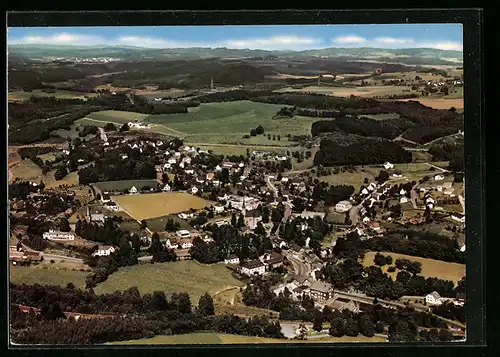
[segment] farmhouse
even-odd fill
[[[191,189],[191,193],[194,194],[198,193],[199,189],[195,186],[194,185]]]
[[[120,209],[120,208],[115,202],[109,201],[104,204],[105,208],[111,211],[119,211]]]
[[[312,278],[308,276],[304,275],[295,275],[294,278],[294,280],[298,286],[310,286],[312,283]]]
[[[225,257],[224,263],[227,264],[239,264],[240,260],[239,259],[236,255],[231,255],[226,258]]]
[[[348,201],[340,201],[335,205],[335,209],[336,211],[341,213],[349,211],[352,208],[352,204]]]
[[[361,194],[364,195],[368,195],[369,194],[369,190],[368,192],[367,188],[363,188],[361,191]]]
[[[434,176],[434,180],[437,181],[444,180],[444,176],[439,174]]]
[[[226,168],[228,169],[232,168],[235,164],[231,162],[227,161],[226,161],[222,163],[222,168]]]
[[[427,304],[434,305],[441,305],[442,301],[440,295],[435,291],[433,291],[433,292],[425,296],[425,300]]]
[[[111,200],[110,195],[108,192],[104,192],[101,196],[101,202],[105,203],[110,201]]]
[[[454,220],[462,223],[465,223],[465,216],[464,214],[457,213],[455,214],[454,214],[450,217]]]
[[[389,162],[385,162],[387,163],[384,163],[383,167],[387,170],[391,169],[395,166]]]
[[[188,249],[192,247],[193,245],[192,239],[186,239],[182,238],[177,240],[178,247],[181,249]]]
[[[315,280],[310,287],[310,291],[309,293],[311,298],[315,300],[324,301],[328,300],[332,295],[333,297],[333,287],[331,284],[324,282],[316,281]]]
[[[402,203],[400,204],[406,203],[408,202],[408,198],[406,196],[402,196],[404,197],[401,197],[399,202]]]
[[[273,253],[263,255],[260,259],[268,268],[268,270],[269,270],[282,266],[284,261],[284,256],[276,252],[271,252]]]
[[[171,186],[168,184],[166,184],[162,189],[163,192],[170,192],[171,190]]]
[[[404,175],[400,172],[396,172],[392,174],[393,177],[398,178],[402,178],[403,176]]]
[[[260,275],[265,273],[265,265],[259,260],[252,260],[242,263],[240,266],[240,270],[242,274],[248,275],[250,276],[256,274]]]
[[[132,186],[132,187],[129,191],[130,194],[137,194],[138,192],[137,188],[134,186]]]
[[[91,222],[95,222],[104,223],[105,219],[105,218],[104,214],[90,214],[90,220]]]
[[[212,208],[214,208],[214,212],[216,213],[220,213],[224,212],[225,208],[224,206],[217,205]]]
[[[91,255],[96,256],[108,256],[116,251],[116,250],[113,246],[105,245],[101,245],[103,246],[99,246],[97,251],[96,251]]]
[[[178,230],[176,233],[177,236],[181,238],[189,238],[191,237],[191,233],[187,230]]]
[[[75,239],[75,235],[73,233],[69,232],[64,232],[52,230],[48,230],[50,231],[43,233],[43,238],[49,240],[73,240]]]

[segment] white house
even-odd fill
[[[466,248],[465,243],[460,249],[461,252],[465,252],[466,250]]]
[[[435,181],[439,181],[444,180],[444,176],[439,174],[437,175],[435,175],[434,178]]]
[[[441,305],[442,301],[440,295],[435,291],[433,291],[433,292],[425,296],[425,300],[427,304],[434,305]]]
[[[222,196],[217,197],[217,200],[220,201],[226,201],[230,198],[232,197],[226,193]]]
[[[403,176],[403,174],[399,173],[393,173],[393,175],[391,176],[398,178],[402,178]]]
[[[120,211],[120,207],[115,203],[110,201],[111,202],[107,202],[104,204],[105,208],[111,211]]]
[[[129,191],[130,194],[137,194],[138,192],[137,188],[134,186],[132,186],[132,187]]]
[[[287,177],[282,177],[281,182],[288,182],[289,180],[289,178]]]
[[[363,188],[363,191],[362,189],[361,194],[365,195],[369,194],[369,190],[368,192],[367,188]]]
[[[367,223],[370,222],[370,218],[366,216],[363,218],[363,223]]]
[[[400,202],[401,204],[406,203],[408,202],[408,198],[406,196],[402,196],[400,199]]]
[[[198,193],[199,189],[195,186],[194,185],[191,189],[191,193],[194,194]]]
[[[180,230],[176,232],[176,235],[181,238],[189,238],[191,237],[191,233],[187,230]]]
[[[169,169],[171,168],[171,164],[169,163],[165,163],[163,166],[163,168],[164,170]]]
[[[75,235],[73,233],[69,232],[64,232],[52,230],[48,230],[50,231],[43,233],[43,238],[49,240],[73,240],[75,239]]]
[[[391,169],[395,166],[389,162],[385,162],[387,163],[384,163],[383,167],[387,170]]]
[[[222,169],[223,168],[219,165],[217,165],[215,169],[215,171],[221,171]]]
[[[192,169],[189,169],[185,170],[185,173],[189,175],[193,175],[194,174],[194,170]]]
[[[165,244],[168,249],[177,249],[178,247],[178,243],[176,241],[172,241],[169,239],[167,239]]]
[[[171,186],[168,184],[166,184],[162,189],[163,192],[170,192],[171,190]]]
[[[341,201],[336,204],[335,206],[335,210],[338,212],[345,212],[349,211],[352,207],[352,203],[346,200],[345,201]]]
[[[252,260],[241,264],[241,274],[245,274],[250,276],[256,274],[261,275],[265,273],[266,269],[266,268],[265,264],[261,262],[262,261],[255,259],[257,260]]]
[[[214,207],[214,212],[216,213],[220,213],[224,212],[225,208],[226,207],[217,205],[215,206]]]
[[[458,214],[454,214],[450,217],[454,220],[462,223],[465,223],[465,215],[460,214],[456,213]]]
[[[239,163],[238,167],[241,168],[243,168],[245,166],[244,163],[240,162],[242,163]]]
[[[235,255],[231,255],[226,258],[225,257],[224,263],[227,264],[239,264],[240,262],[239,258]]]
[[[108,256],[116,251],[116,249],[112,246],[102,245],[104,246],[99,246],[98,250],[93,253],[92,255],[95,256]]]

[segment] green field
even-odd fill
[[[150,264],[141,264],[129,267],[121,268],[113,274],[104,282],[98,285],[94,290],[97,294],[110,293],[118,290],[123,291],[133,286],[137,287],[141,294],[151,293],[157,290],[162,290],[167,293],[182,292],[189,292],[192,304],[197,305],[200,296],[207,292],[213,294],[228,287],[243,286],[244,284],[232,277],[231,272],[223,263],[204,265],[192,260],[174,262]]]
[[[31,92],[17,91],[8,93],[8,101],[24,101],[29,100],[31,96],[40,97],[54,97],[62,99],[86,99],[85,96],[89,97],[93,97],[97,95],[97,93],[86,93],[74,91],[66,90],[57,90],[53,93],[46,93],[38,89]]]
[[[160,232],[165,230],[165,226],[168,219],[172,219],[174,222],[178,222],[180,226],[180,229],[192,230],[193,228],[184,220],[180,218],[176,215],[165,215],[167,216],[163,216],[146,220],[147,224],[147,226],[151,231],[156,232]]]
[[[166,336],[162,335],[147,339],[124,341],[107,343],[113,345],[130,344],[135,345],[148,344],[161,344],[165,345],[174,344],[240,344],[285,343],[337,343],[360,342],[386,342],[385,338],[377,337],[368,338],[363,336],[353,337],[346,336],[339,338],[328,336],[315,339],[303,340],[276,339],[251,336],[247,336],[209,332],[202,332],[180,335],[176,335]]]
[[[130,189],[134,185],[138,190],[145,186],[148,186],[154,188],[158,185],[157,181],[153,179],[146,179],[144,180],[130,180],[112,181],[108,181],[98,182],[93,184],[95,187],[103,192],[121,191],[126,189]]]
[[[306,86],[300,89],[294,89],[290,87],[282,88],[275,91],[279,93],[286,92],[292,92],[311,93],[345,97],[352,95],[369,98],[369,97],[404,94],[411,94],[413,93],[418,94],[418,92],[410,90],[410,87],[398,86],[391,86],[375,85],[374,86],[352,87]],[[351,84],[361,84],[354,82]]]
[[[320,181],[326,182],[332,185],[344,185],[353,186],[355,190],[355,193],[357,193],[364,182],[364,178],[368,178],[369,182],[373,182],[381,169],[375,168],[369,168],[365,167],[365,172],[359,171],[351,173],[352,172],[342,172],[342,173],[319,177]]]
[[[317,119],[305,117],[298,117],[291,119],[272,120],[272,118],[282,106],[273,104],[259,103],[248,101],[234,101],[236,102],[212,103],[204,103],[196,108],[189,108],[189,113],[183,114],[173,114],[149,116],[145,121],[155,125],[155,130],[168,134],[176,133],[183,136],[185,140],[194,143],[240,143],[244,145],[257,145],[286,146],[291,144],[285,138],[286,134],[296,135],[309,134],[311,125]],[[249,134],[251,129],[256,127],[261,124],[265,130],[265,135],[243,139],[243,135]],[[267,133],[281,135],[281,141],[267,139]]]
[[[76,288],[85,288],[85,279],[88,273],[86,272],[75,271],[71,270],[55,269],[51,267],[51,269],[45,269],[41,266],[32,266],[28,267],[14,266],[9,266],[10,274],[10,281],[17,284],[24,284],[31,285],[35,284],[50,285],[55,285],[64,287],[69,283],[73,283]],[[51,263],[44,262],[43,265]],[[57,262],[54,267],[58,264]]]
[[[121,123],[127,123],[131,121],[137,120],[141,120],[147,117],[149,115],[140,113],[124,111],[110,110],[101,111],[92,113],[86,116],[86,118],[91,120],[112,122]]]

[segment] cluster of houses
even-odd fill
[[[224,264],[230,264],[237,265],[238,270],[241,274],[249,276],[258,275],[263,275],[267,272],[273,269],[283,266],[285,260],[284,256],[280,254],[275,252],[271,252],[263,255],[257,259],[240,262],[240,259],[235,255],[231,255],[224,260]]]
[[[457,293],[455,299],[451,298],[447,298],[441,297],[439,293],[435,291],[433,291],[425,296],[425,301],[427,305],[431,305],[435,306],[440,305],[446,302],[454,302],[452,303],[458,306],[464,306],[466,299],[466,295],[463,293]]]

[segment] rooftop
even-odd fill
[[[250,260],[252,261],[248,261],[241,264],[242,267],[249,269],[253,269],[261,267],[265,266],[264,265],[260,260]]]
[[[325,293],[329,292],[333,287],[331,284],[324,282],[316,281],[311,285],[310,289],[313,290]]]

